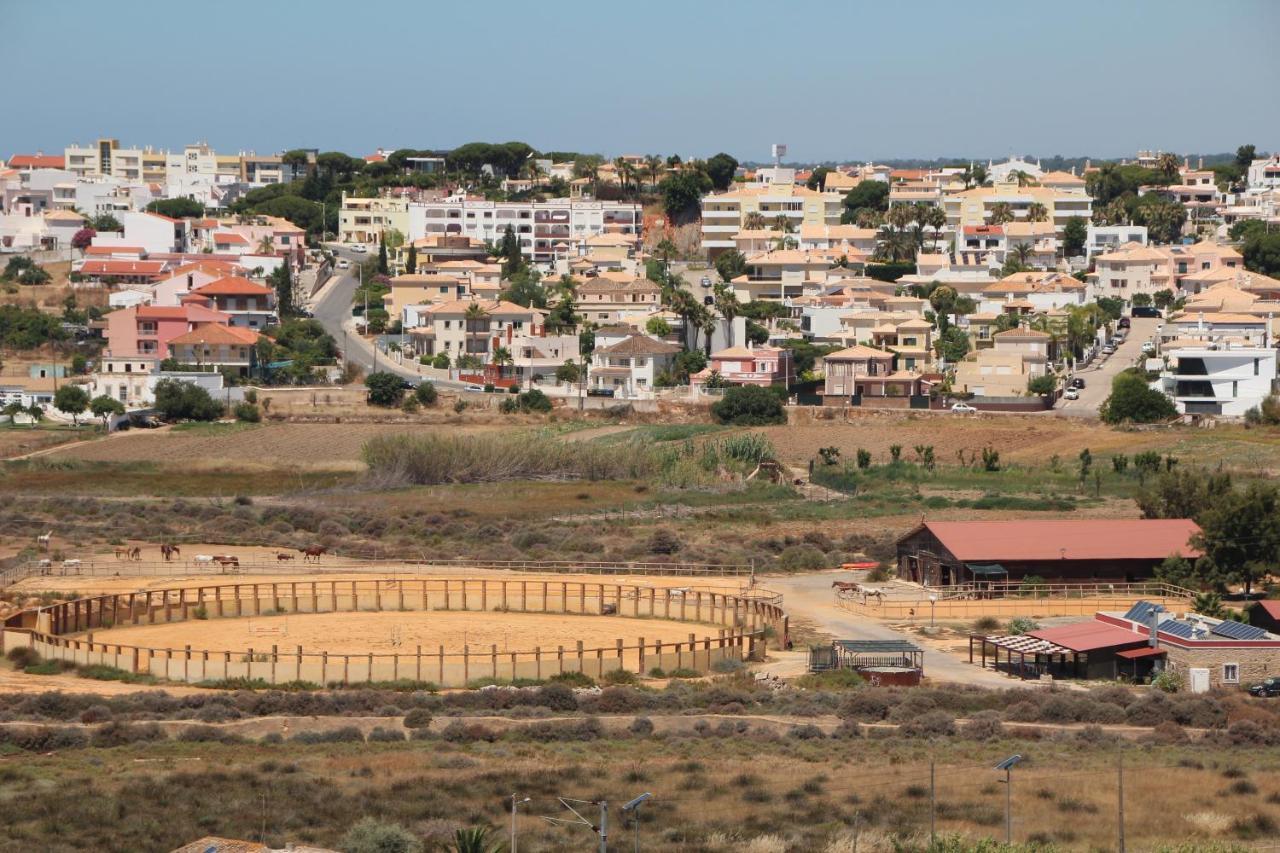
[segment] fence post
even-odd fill
[[[444,667],[445,658],[444,647],[442,644],[439,648],[439,681],[437,686],[441,687],[445,686]]]
[[[469,646],[464,644],[463,658],[464,680],[464,686],[470,681],[469,674]]]
[[[564,649],[563,645],[558,646],[557,657],[558,673],[563,674],[564,672]]]
[[[321,654],[321,686],[326,687],[328,683],[327,671],[328,661],[328,652],[324,650]]]
[[[301,682],[301,671],[303,652],[302,646],[298,645],[296,648],[296,657],[295,680]]]
[[[491,644],[491,656],[492,676],[495,681],[498,681],[498,676],[497,653],[496,644]]]
[[[542,678],[542,662],[540,646],[536,646],[534,651],[535,661],[535,678],[540,681]]]
[[[578,670],[581,672],[583,668],[584,657],[583,652],[583,641],[580,640],[576,641],[576,646]]]
[[[416,668],[415,681],[421,684],[422,678],[422,647],[420,643],[416,647]]]
[[[278,647],[275,643],[271,648],[271,682],[273,685],[277,683]]]

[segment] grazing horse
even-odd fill
[[[276,557],[277,561],[291,561],[295,559],[295,556],[292,554],[284,552],[277,552]]]
[[[128,556],[131,561],[141,561],[141,549],[138,545],[128,550]]]
[[[313,546],[304,549],[300,549],[300,553],[303,553],[303,562],[314,562],[318,563],[321,555],[327,553],[327,548],[322,546]]]
[[[238,557],[230,555],[216,555],[212,557],[212,561],[218,563],[224,573],[229,568],[238,571],[240,566]]]
[[[163,557],[166,562],[171,561],[173,557],[180,556],[180,550],[178,546],[166,543],[162,543],[160,549]]]
[[[114,555],[117,560],[122,560],[130,558],[130,550],[126,547],[118,547],[114,549]]]

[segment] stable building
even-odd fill
[[[1190,538],[1200,530],[1190,519],[1068,519],[953,522],[922,522],[897,541],[897,574],[901,579],[936,587],[970,584],[997,586],[1007,583],[1016,585],[1029,576],[1056,583],[1131,582],[1152,578],[1155,568],[1171,554],[1194,560],[1201,553],[1190,545]]]

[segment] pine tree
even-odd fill
[[[378,266],[377,268],[379,273],[385,275],[389,274],[388,260],[385,242],[380,242],[379,247]]]
[[[289,262],[283,262],[271,275],[271,280],[276,293],[277,303],[277,313],[282,323],[286,317],[294,314],[293,295],[293,286]]]
[[[406,271],[408,274],[412,274],[416,272],[417,256],[416,247],[411,244],[409,248],[405,266]]]

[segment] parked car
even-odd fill
[[[362,243],[355,243],[350,246],[350,250],[355,253],[361,254],[366,253],[368,249],[366,245]]]
[[[705,288],[709,288],[713,285],[710,277],[706,276],[701,276],[700,283],[701,287]]]
[[[1139,317],[1154,318],[1160,316],[1160,310],[1152,306],[1134,306],[1131,312],[1132,317]]]
[[[1143,342],[1142,347],[1142,352],[1149,355],[1154,353],[1156,348],[1154,341],[1148,340]]]
[[[1069,387],[1063,392],[1063,397],[1068,400],[1075,400],[1079,399],[1079,391],[1073,387]]]
[[[1261,697],[1273,697],[1280,696],[1280,676],[1272,676],[1259,683],[1249,688],[1249,693],[1254,696]]]
[[[1129,329],[1131,326],[1131,322],[1130,318],[1126,317],[1121,317],[1117,324],[1120,329]]]
[[[1078,376],[1072,378],[1068,386],[1073,389],[1082,389],[1086,387],[1086,383],[1083,378]]]
[[[1108,355],[1114,354],[1116,350],[1116,346],[1112,343],[1107,343],[1109,344],[1104,345],[1102,349],[1103,354]]]
[[[478,384],[469,383],[464,386],[464,390],[469,391],[479,392],[483,392],[484,390],[483,386]]]
[[[338,260],[337,265],[337,269],[346,269],[350,268],[350,263],[347,259],[343,258]]]
[[[974,407],[963,402],[956,402],[951,407],[951,412],[955,413],[966,414],[976,413],[978,410]]]
[[[606,397],[611,398],[615,396],[615,391],[611,388],[589,388],[587,391],[587,395],[591,397]]]

